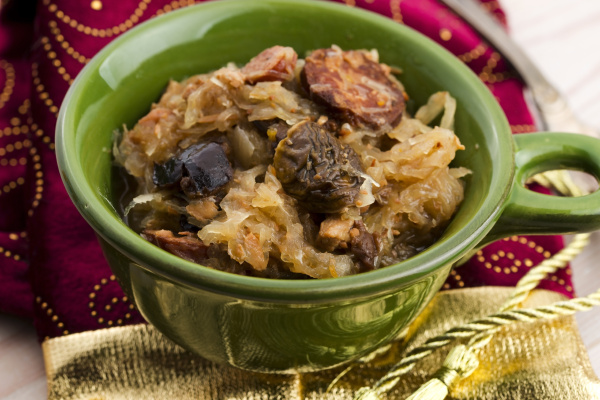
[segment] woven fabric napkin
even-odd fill
[[[4,2],[0,15],[0,207],[0,311],[34,318],[40,340],[107,327],[142,323],[143,319],[120,289],[102,255],[94,234],[72,205],[62,185],[54,154],[54,128],[61,101],[77,73],[95,53],[114,38],[147,19],[195,3],[187,0],[152,0],[111,2],[104,0],[85,2],[77,0],[9,0]],[[448,49],[477,73],[501,104],[515,133],[534,131],[535,127],[523,97],[523,86],[498,53],[481,39],[471,27],[435,0],[412,0],[350,1],[346,4],[376,12],[416,29]],[[564,245],[560,236],[524,236],[508,238],[487,247],[449,277],[443,289],[491,285],[512,286],[534,265],[558,251]],[[540,287],[573,296],[569,269],[550,276]],[[482,5],[504,23],[504,15],[496,1],[482,1]]]

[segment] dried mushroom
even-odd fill
[[[280,181],[286,193],[298,200],[308,211],[326,213],[333,213],[340,212],[346,207],[354,205],[364,179],[359,157],[350,146],[344,144],[318,124],[311,122],[301,122],[290,129],[285,139],[280,142],[276,149],[273,163],[277,177]]]

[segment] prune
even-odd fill
[[[153,173],[153,182],[156,186],[161,188],[168,187],[178,184],[182,177],[182,171],[183,163],[179,158],[173,157],[163,164],[155,163]]]
[[[310,212],[329,213],[341,212],[345,207],[353,205],[364,180],[359,158],[352,148],[344,144],[318,124],[305,121],[296,125],[289,130],[285,139],[280,142],[276,149],[273,163],[277,176],[287,194],[295,198]]]
[[[225,144],[210,142],[191,146],[178,155],[161,164],[154,163],[153,182],[159,189],[179,184],[184,192],[189,196],[206,195],[211,194],[229,182],[233,175],[232,167],[228,159],[224,148]]]
[[[209,143],[197,146],[192,146],[184,151],[180,157],[183,162],[183,177],[181,180],[181,187],[186,194],[190,196],[201,195],[209,195],[229,182],[233,176],[233,170],[222,146],[216,143]]]

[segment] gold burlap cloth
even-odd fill
[[[358,388],[372,384],[386,373],[403,354],[431,337],[457,325],[495,312],[511,292],[511,288],[484,287],[440,292],[410,328],[405,338],[394,343],[388,352],[367,364],[359,364],[348,373],[327,393],[326,388],[344,368],[299,375],[268,375],[248,372],[209,362],[182,349],[165,338],[151,326],[140,325],[99,330],[47,340],[43,344],[48,380],[49,399],[115,399],[244,399],[248,400],[289,399],[351,399]],[[498,333],[480,355],[480,366],[471,376],[458,384],[449,395],[449,399],[572,400],[600,399],[600,382],[594,374],[573,317],[562,317],[552,321],[516,324]],[[444,347],[419,363],[388,395],[388,399],[404,399],[424,382],[439,368],[449,349]],[[525,306],[530,307],[548,304],[564,299],[563,295],[538,289],[531,294]]]

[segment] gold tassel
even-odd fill
[[[449,388],[458,381],[467,377],[476,369],[479,363],[476,355],[474,351],[464,345],[458,345],[451,350],[444,362],[442,368],[439,369],[431,380],[422,385],[417,391],[407,398],[407,400],[444,400],[449,392]]]

